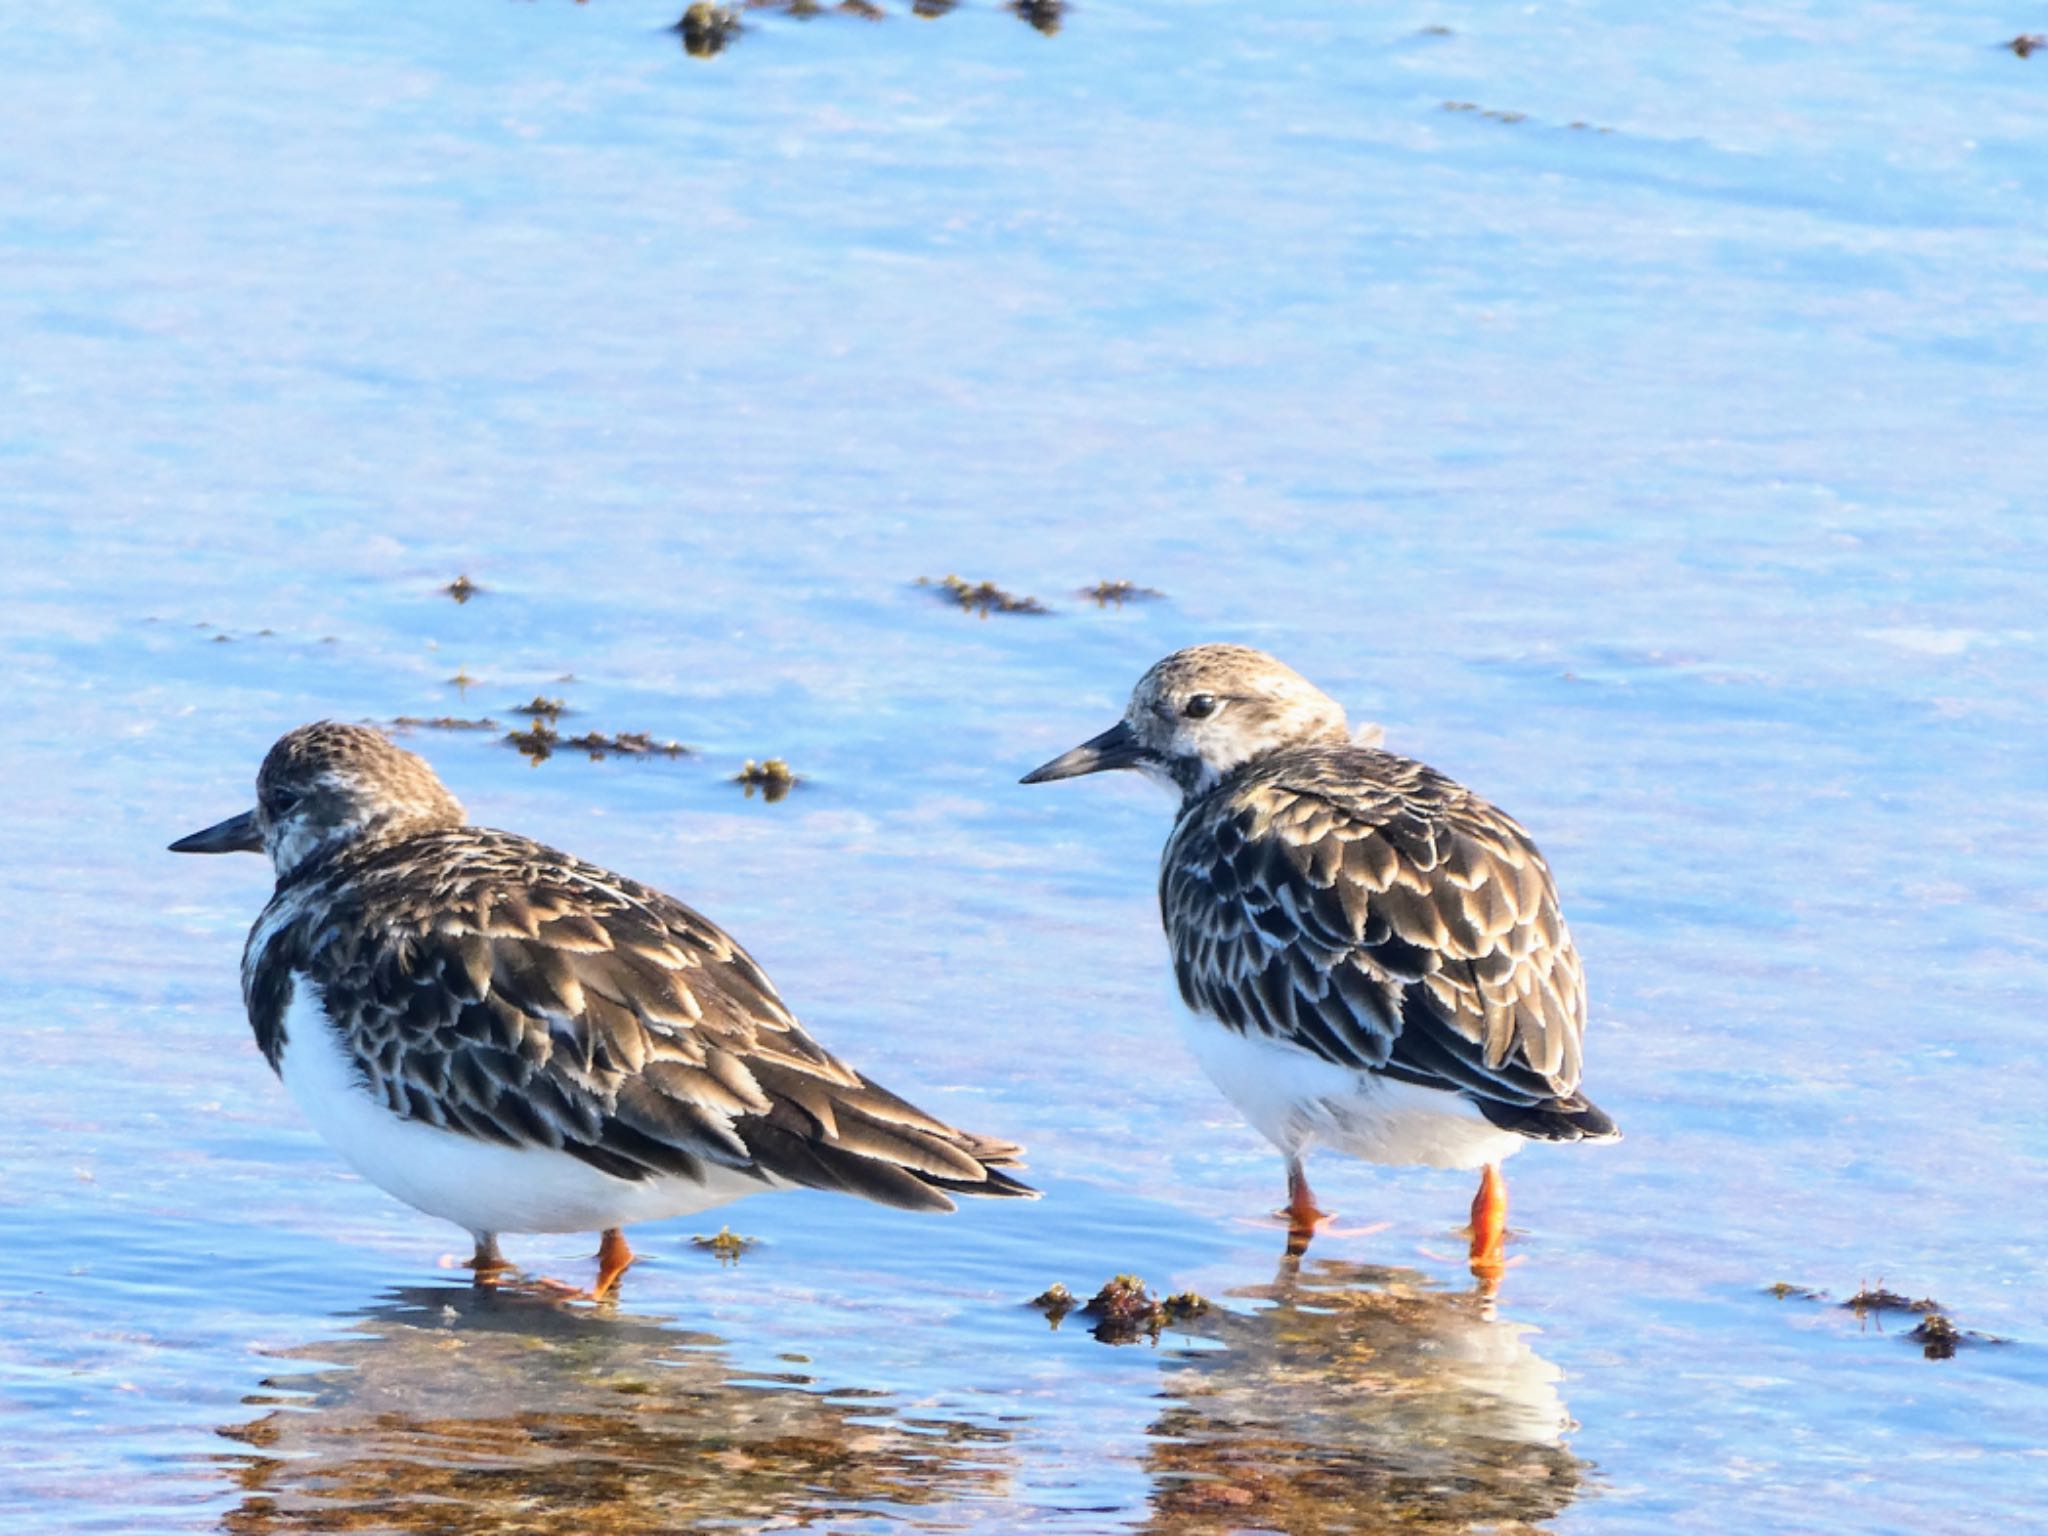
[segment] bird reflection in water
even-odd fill
[[[1230,1293],[1262,1304],[1255,1311],[1213,1309],[1185,1330],[1226,1347],[1187,1354],[1166,1368],[1162,1392],[1170,1404],[1152,1426],[1148,1468],[1153,1484],[1151,1517],[1141,1530],[1175,1536],[1254,1530],[1295,1533],[1525,1531],[1561,1512],[1576,1497],[1588,1468],[1563,1443],[1572,1424],[1559,1392],[1561,1373],[1533,1350],[1529,1327],[1500,1321],[1482,1291],[1443,1292],[1418,1272],[1338,1263],[1284,1260],[1274,1283]]]
[[[622,1536],[720,1527],[755,1529],[873,1518],[878,1509],[916,1525],[958,1500],[1004,1500],[1010,1487],[1010,1437],[1001,1427],[897,1413],[883,1393],[824,1390],[801,1373],[743,1376],[731,1367],[714,1336],[672,1330],[653,1319],[594,1315],[530,1295],[448,1287],[399,1290],[336,1340],[291,1348],[282,1357],[326,1363],[325,1369],[274,1378],[246,1402],[270,1410],[221,1432],[245,1448],[222,1457],[243,1495],[222,1528],[239,1536],[303,1531]]]

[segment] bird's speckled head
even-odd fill
[[[355,843],[382,843],[465,822],[465,811],[422,758],[399,747],[373,728],[321,721],[292,730],[273,744],[257,776],[257,807],[171,845],[172,852],[268,852],[281,881],[311,862]]]
[[[1023,782],[1036,783],[1114,768],[1135,768],[1192,798],[1208,791],[1235,769],[1275,751],[1320,742],[1342,743],[1350,738],[1343,708],[1287,665],[1256,649],[1230,644],[1205,644],[1178,651],[1156,663],[1138,682],[1122,721],[1107,731],[1030,773]]]

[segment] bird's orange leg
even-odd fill
[[[603,1231],[598,1256],[599,1271],[591,1294],[599,1299],[613,1293],[626,1269],[633,1263],[634,1256],[619,1227]]]
[[[1505,1267],[1504,1248],[1508,1205],[1504,1179],[1495,1164],[1486,1164],[1480,1185],[1471,1207],[1470,1267],[1473,1274],[1483,1280],[1498,1280]]]
[[[1306,1251],[1319,1226],[1330,1219],[1330,1214],[1317,1207],[1300,1158],[1290,1158],[1288,1164],[1288,1181],[1289,1203],[1279,1214],[1287,1218],[1290,1227],[1286,1253],[1297,1258]]]
[[[474,1283],[480,1286],[494,1285],[499,1277],[513,1268],[500,1251],[495,1233],[476,1234],[474,1255],[461,1266],[473,1271]]]

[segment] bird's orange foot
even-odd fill
[[[1497,1285],[1508,1264],[1505,1254],[1507,1203],[1504,1180],[1493,1164],[1484,1168],[1481,1184],[1471,1206],[1469,1266],[1473,1275],[1485,1285]]]
[[[1273,1212],[1273,1218],[1287,1223],[1289,1231],[1286,1251],[1290,1257],[1302,1257],[1314,1238],[1321,1236],[1336,1238],[1365,1237],[1388,1230],[1392,1223],[1386,1221],[1352,1226],[1340,1225],[1337,1214],[1318,1210],[1308,1214],[1298,1213],[1290,1207]]]
[[[547,1298],[566,1301],[573,1300],[595,1300],[598,1296],[594,1292],[548,1276],[524,1277],[519,1283],[521,1288]]]
[[[591,1293],[599,1299],[615,1294],[620,1279],[626,1270],[634,1261],[634,1254],[626,1242],[620,1229],[606,1229],[602,1235],[598,1255],[599,1271]]]
[[[444,1255],[440,1263],[443,1268],[461,1267],[471,1270],[476,1284],[482,1286],[494,1285],[513,1271],[513,1267],[503,1256],[494,1237],[479,1239],[471,1258],[459,1261],[452,1255]]]

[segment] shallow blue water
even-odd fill
[[[79,4],[15,17],[0,37],[0,496],[4,496],[7,1071],[0,1099],[0,1514],[34,1530],[658,1529],[699,1524],[1186,1531],[1540,1523],[1562,1530],[1970,1530],[2048,1515],[2043,1099],[2035,1066],[2048,963],[2042,480],[2048,60],[1998,49],[2026,18],[1980,7],[1718,6],[1655,18],[1627,6],[1085,4],[1050,38],[988,4],[930,21],[763,15],[719,58],[687,58],[652,4],[468,4],[386,13],[313,1],[292,8]],[[677,1224],[647,1230],[617,1319],[477,1302],[434,1265],[456,1238],[345,1175],[265,1073],[241,1023],[234,965],[268,881],[256,860],[174,861],[161,845],[244,805],[262,749],[303,719],[508,714],[538,692],[568,700],[571,726],[687,740],[696,759],[528,762],[486,732],[412,735],[479,819],[561,843],[683,894],[737,932],[825,1041],[941,1114],[1026,1141],[1047,1201],[925,1221],[800,1194],[730,1212],[763,1246],[723,1269]],[[1630,1139],[1512,1165],[1519,1264],[1491,1320],[1461,1291],[1462,1177],[1327,1164],[1317,1188],[1367,1235],[1325,1241],[1299,1280],[1277,1275],[1277,1164],[1181,1056],[1151,886],[1169,807],[1137,783],[1017,788],[1018,773],[1107,724],[1152,658],[1205,637],[1263,644],[1530,825],[1555,866],[1593,984],[1589,1087]],[[1083,1290],[1124,1269],[1225,1309],[1157,1346],[1110,1348],[1019,1306],[1055,1278]],[[1764,1294],[1772,1282],[1935,1295],[1963,1326],[2014,1340],[1942,1360],[1833,1306]],[[913,584],[954,571],[1040,597],[1053,614],[972,618]],[[806,778],[772,806],[726,779],[771,754]],[[1164,601],[1099,610],[1075,589],[1114,576],[1161,588]],[[568,1275],[586,1243],[526,1238],[514,1256]]]

